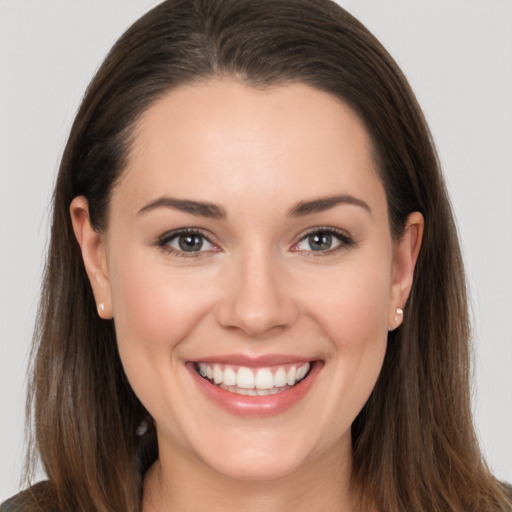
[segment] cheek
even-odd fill
[[[328,272],[324,276],[317,274],[315,286],[309,287],[309,303],[318,324],[322,326],[327,332],[328,336],[334,343],[341,342],[345,345],[353,345],[356,349],[361,343],[370,342],[375,337],[381,340],[382,334],[387,335],[387,320],[391,283],[391,261],[376,258],[370,261],[356,262],[352,265],[341,266]]]
[[[391,279],[391,262],[376,258],[361,267],[355,264],[348,271],[348,265],[336,272],[332,271],[327,279],[317,281],[314,294],[311,298],[311,314],[314,318],[315,324],[321,326],[324,335],[330,342],[332,347],[325,368],[329,375],[324,393],[326,404],[324,411],[335,411],[335,420],[324,419],[332,426],[332,436],[337,435],[339,425],[342,431],[348,428],[368,399],[378,378],[386,351],[388,330],[387,317]]]
[[[185,344],[188,336],[201,320],[209,306],[207,296],[199,281],[204,281],[205,277],[199,275],[193,278],[184,272],[171,271],[159,258],[157,263],[143,249],[138,253],[135,249],[128,257],[111,259],[116,262],[109,276],[111,284],[114,320],[119,353],[127,377],[132,387],[139,398],[150,411],[167,410],[166,398],[163,390],[172,388],[179,373],[181,347]]]
[[[344,284],[330,299],[326,297],[317,301],[318,324],[322,325],[335,350],[335,357],[339,358],[340,364],[344,366],[344,375],[351,375],[358,380],[366,374],[370,380],[374,380],[372,375],[379,372],[387,341],[387,319],[389,288],[387,280],[382,280],[382,275],[374,275],[368,273],[364,282],[359,278],[352,279],[348,278],[344,279]]]
[[[110,277],[112,293],[113,310],[117,336],[120,344],[131,342],[147,349],[152,348],[156,350],[167,348],[177,343],[187,335],[202,307],[201,301],[202,295],[198,293],[198,284],[191,282],[190,274],[170,272],[162,264],[156,265],[143,256],[135,255],[121,260]]]
[[[179,384],[184,375],[180,372],[182,348],[187,342],[187,338],[201,321],[210,306],[209,294],[203,285],[206,276],[198,274],[191,278],[190,273],[172,271],[158,258],[157,262],[145,251],[134,251],[128,256],[111,260],[116,262],[109,276],[111,287],[114,320],[119,353],[125,373],[135,394],[157,421],[173,418],[173,424],[180,425],[175,413],[176,404],[180,399],[179,394],[173,393],[171,402],[168,393]]]

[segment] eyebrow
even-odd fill
[[[174,209],[197,216],[215,219],[225,219],[227,215],[224,209],[220,206],[213,203],[167,197],[161,197],[147,204],[138,211],[137,216],[162,207]],[[371,210],[368,204],[362,200],[350,195],[335,195],[307,201],[301,201],[291,208],[288,214],[289,217],[299,217],[322,212],[330,209],[340,204],[348,204],[358,206],[366,210],[371,214]]]
[[[302,201],[298,203],[290,210],[288,215],[291,217],[299,217],[311,214],[319,213],[330,209],[340,204],[348,204],[360,207],[367,211],[371,216],[372,212],[371,209],[365,201],[350,195],[337,195],[333,196],[323,197],[308,201]]]
[[[193,215],[198,216],[216,219],[222,219],[226,218],[226,213],[223,208],[213,203],[179,199],[168,197],[161,197],[149,203],[140,209],[137,214],[138,215],[146,213],[155,209],[164,207],[179,210]]]

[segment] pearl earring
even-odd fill
[[[399,322],[399,318],[402,317],[403,313],[403,309],[399,307],[397,307],[395,311],[395,322],[397,323]]]
[[[105,310],[105,306],[104,303],[100,303],[99,306],[99,310],[103,312]]]

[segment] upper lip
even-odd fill
[[[224,364],[256,368],[282,365],[283,364],[303,364],[308,362],[312,362],[316,359],[309,357],[281,354],[252,355],[250,354],[227,354],[225,355],[221,355],[201,358],[189,362],[212,364]]]

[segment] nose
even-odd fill
[[[298,309],[294,301],[290,280],[285,268],[277,263],[272,255],[253,252],[249,255],[241,256],[235,261],[231,262],[230,268],[226,270],[224,278],[224,295],[217,308],[217,320],[225,328],[238,330],[253,338],[263,338],[290,326],[296,321],[298,314]]]

